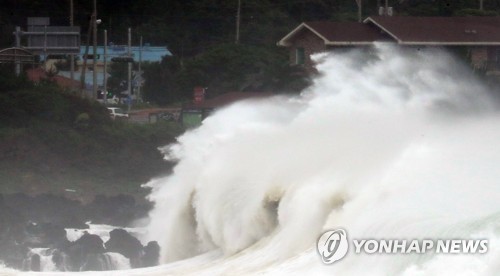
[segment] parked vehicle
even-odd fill
[[[111,97],[106,99],[106,104],[108,104],[115,105],[119,103],[119,99],[115,96],[113,96]],[[97,101],[103,104],[105,103],[103,98],[99,99],[97,99]]]
[[[114,119],[118,118],[121,119],[125,119],[129,117],[130,116],[121,109],[122,108],[114,107],[108,107],[107,109],[109,110],[111,118]]]

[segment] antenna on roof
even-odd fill
[[[394,12],[393,9],[393,7],[386,7],[380,6],[378,9],[378,14],[381,16],[393,16]]]
[[[393,16],[393,7],[387,7],[387,16]]]
[[[385,5],[383,6],[381,5],[380,0],[376,2],[378,2],[378,14],[381,16],[392,16],[393,14],[393,7],[389,7],[388,4],[388,0],[385,0]]]

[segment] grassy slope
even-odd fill
[[[60,90],[50,84],[43,84],[39,86],[24,85],[13,87],[0,87],[0,193],[25,192],[31,194],[47,193],[62,194],[72,198],[79,198],[85,201],[92,199],[95,194],[114,194],[125,193],[140,197],[148,192],[139,186],[155,176],[167,173],[171,165],[164,161],[156,147],[171,143],[182,129],[174,123],[165,123],[150,125],[138,125],[110,120],[104,107]],[[77,191],[68,193],[67,189]]]

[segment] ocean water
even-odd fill
[[[496,275],[500,272],[500,184],[500,117],[492,93],[460,62],[440,49],[398,49],[381,43],[367,50],[315,55],[319,74],[300,96],[279,96],[268,99],[240,102],[218,111],[203,122],[202,126],[178,137],[177,143],[162,148],[166,158],[178,161],[171,175],[145,184],[153,189],[148,198],[155,203],[143,240],[157,240],[161,247],[161,266],[114,272],[84,272],[79,274],[126,275],[368,275]],[[357,254],[352,247],[344,258],[330,265],[324,265],[316,249],[318,237],[326,230],[344,228],[350,239],[396,239],[403,240],[426,239],[488,239],[488,252],[484,254],[446,254],[429,252],[424,254]],[[5,271],[9,275],[19,272]]]

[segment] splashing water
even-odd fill
[[[90,222],[85,223],[90,227],[86,229],[68,228],[65,229],[66,235],[66,239],[71,242],[76,241],[83,236],[85,232],[91,234],[98,235],[102,239],[105,244],[110,238],[110,232],[115,229],[120,228],[125,230],[129,233],[135,237],[139,237],[144,235],[144,230],[141,228],[136,228],[118,227],[109,225],[101,224],[93,224]],[[148,241],[143,241],[141,242],[145,243]]]
[[[150,239],[159,240],[162,247],[162,261],[166,263],[210,252],[204,255],[172,265],[173,272],[183,273],[244,273],[337,272],[346,275],[375,275],[421,275],[455,273],[451,267],[458,267],[460,273],[487,274],[499,267],[497,242],[500,223],[500,173],[495,164],[499,162],[500,119],[489,99],[487,91],[464,67],[441,50],[403,50],[380,45],[368,50],[316,56],[320,75],[311,87],[298,98],[278,97],[257,102],[244,102],[225,108],[205,120],[202,126],[181,136],[177,144],[163,148],[167,158],[179,160],[171,176],[148,183],[154,189],[150,197],[157,205],[151,214]],[[329,266],[323,265],[314,249],[316,240],[322,231],[341,226],[356,238],[422,239],[483,237],[490,239],[490,253],[481,256],[397,255],[349,255],[339,263]]]
[[[56,271],[57,269],[56,264],[53,262],[52,257],[53,253],[51,249],[49,248],[32,248],[34,249],[30,249],[27,260],[25,260],[28,271],[29,270],[32,264],[26,261],[30,261],[31,257],[36,254],[39,256],[40,266],[40,271]]]
[[[119,253],[113,252],[107,252],[103,254],[104,256],[103,261],[102,259],[103,265],[101,265],[107,269],[125,270],[131,268],[130,261],[129,259]]]
[[[338,54],[326,54],[315,56],[319,73],[312,86],[297,97],[279,97],[258,101],[242,102],[220,110],[204,121],[202,126],[179,137],[177,144],[163,148],[167,158],[179,160],[172,175],[146,184],[153,188],[150,198],[155,204],[146,240],[158,240],[161,247],[161,266],[127,271],[127,275],[203,274],[214,275],[254,274],[347,275],[495,275],[500,269],[500,172],[496,167],[500,160],[500,118],[489,98],[487,90],[459,63],[442,50],[404,50],[377,44],[369,49]],[[488,254],[375,254],[371,255],[349,252],[345,258],[331,265],[324,265],[315,249],[317,239],[326,229],[345,228],[349,236],[359,239],[451,239],[487,238],[490,242]],[[105,275],[121,275],[125,272],[107,271]]]

